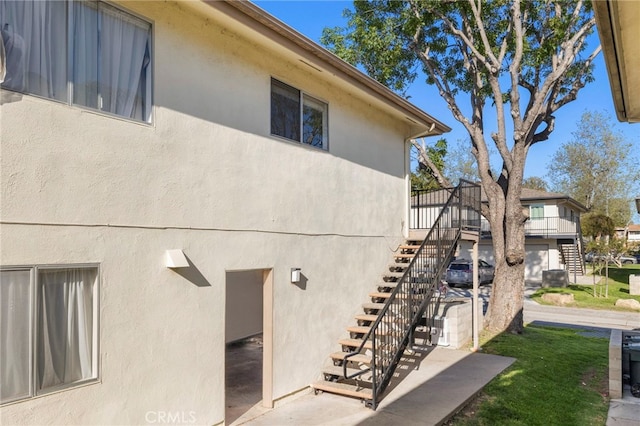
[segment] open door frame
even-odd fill
[[[273,408],[273,269],[264,269],[263,272],[263,367],[262,390],[262,406],[268,408]]]

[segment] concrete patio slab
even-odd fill
[[[361,401],[325,393],[317,395],[309,392],[274,409],[265,409],[257,406],[235,421],[234,425],[272,426],[279,425],[388,425],[392,424],[413,425],[438,425],[443,423],[481,390],[489,381],[514,362],[514,358],[436,347],[425,352],[420,363],[398,383],[392,383],[391,389],[380,403],[376,411],[366,408]]]

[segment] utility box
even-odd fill
[[[629,358],[630,384],[632,385],[636,384],[640,384],[640,343],[635,345],[629,345]]]
[[[542,272],[542,288],[555,287],[567,287],[569,281],[568,272],[567,270],[559,269],[553,270],[547,270]]]
[[[441,346],[448,346],[450,345],[448,320],[445,316],[435,315],[432,320],[431,337],[431,344]]]

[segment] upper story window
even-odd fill
[[[271,79],[271,134],[319,148],[328,149],[328,107],[326,103],[307,95],[296,89],[277,80]]]
[[[31,94],[85,107],[147,123],[151,121],[152,101],[151,24],[103,2],[92,0],[0,0],[0,28],[6,55],[6,75],[1,87],[14,91]]]
[[[542,204],[535,204],[530,206],[529,205],[530,211],[530,219],[534,220],[537,219],[544,219],[544,205]]]
[[[27,398],[97,379],[98,363],[98,266],[37,266],[27,267],[3,268],[0,273],[0,404]]]

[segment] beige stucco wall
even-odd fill
[[[384,270],[401,238],[406,214],[406,124],[370,107],[369,101],[357,93],[338,90],[328,77],[300,63],[285,62],[267,49],[217,24],[214,16],[196,16],[183,5],[160,2],[126,2],[126,7],[154,22],[154,125],[142,125],[42,99],[2,91],[1,122],[1,230],[0,261],[1,265],[61,264],[96,262],[100,264],[100,370],[98,382],[0,407],[2,424],[145,424],[158,412],[182,413],[189,422],[212,425],[224,420],[225,271],[273,268],[273,372],[273,395],[276,400],[313,382],[330,352],[338,349],[336,342]],[[269,94],[272,75],[329,103],[329,153],[269,136]],[[200,278],[192,281],[164,266],[164,251],[183,248]],[[308,281],[304,290],[289,282],[290,267],[300,267]]]

